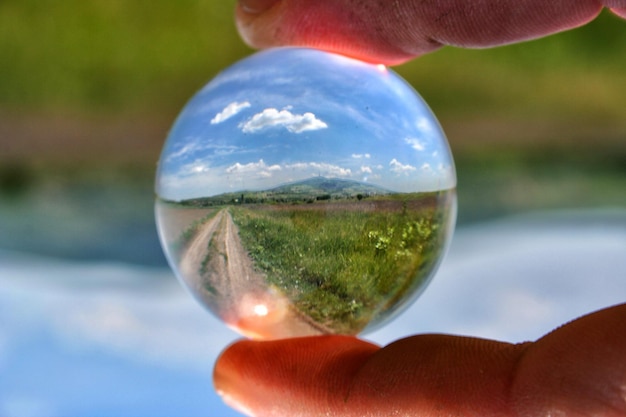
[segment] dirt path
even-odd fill
[[[253,338],[280,338],[327,333],[328,331],[298,312],[289,300],[278,290],[267,283],[265,275],[255,269],[253,263],[239,238],[238,231],[229,212],[225,208],[204,224],[181,258],[180,269],[194,290],[213,312],[221,318],[230,326]]]
[[[181,255],[179,268],[184,277],[188,277],[191,282],[201,282],[201,266],[203,261],[207,255],[207,251],[208,243],[211,239],[217,226],[224,215],[225,210],[221,210],[212,218],[203,225],[201,229],[191,241],[185,252]]]

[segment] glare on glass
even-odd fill
[[[169,262],[181,281],[204,306],[231,327],[250,337],[266,339],[330,333],[355,334],[378,327],[409,305],[432,278],[450,240],[456,213],[454,165],[445,136],[427,105],[405,81],[387,68],[311,49],[282,48],[261,52],[239,62],[219,74],[190,100],[176,121],[162,151],[156,179],[156,214],[160,238]]]

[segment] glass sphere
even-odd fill
[[[156,216],[161,242],[170,264],[181,281],[200,302],[232,328],[251,338],[267,339],[332,333],[352,335],[378,327],[413,302],[434,274],[450,239],[456,216],[455,171],[450,149],[436,118],[411,86],[388,68],[321,51],[296,48],[280,48],[257,53],[223,71],[196,94],[183,109],[170,132],[160,158],[156,180]]]

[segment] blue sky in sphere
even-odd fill
[[[406,82],[386,68],[315,50],[286,48],[258,53],[234,65],[220,74],[197,94],[186,106],[173,127],[162,153],[157,180],[157,192],[160,197],[171,200],[213,196],[226,192],[269,189],[281,184],[319,176],[368,182],[396,192],[414,192],[450,189],[456,185],[454,166],[445,137],[437,121],[423,101]]]

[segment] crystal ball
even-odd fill
[[[230,327],[251,338],[270,339],[321,334],[357,334],[377,328],[407,307],[422,291],[435,272],[448,246],[456,216],[456,178],[453,160],[443,131],[425,102],[406,81],[386,67],[312,49],[280,48],[256,53],[221,72],[188,102],[172,127],[161,154],[156,177],[156,215],[159,237],[169,263],[184,286],[207,308]]]

